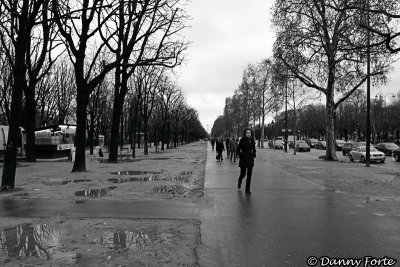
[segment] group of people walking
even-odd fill
[[[236,141],[233,137],[232,139],[227,138],[225,142],[225,147],[223,140],[219,138],[216,139],[218,140],[212,139],[211,140],[212,150],[214,150],[214,146],[217,153],[216,157],[217,161],[223,161],[223,153],[226,149],[227,154],[227,158],[230,158],[230,161],[236,162],[237,154],[236,150],[240,139],[236,139]]]
[[[243,136],[240,140],[232,138],[233,139],[226,139],[225,144],[226,146],[227,156],[231,161],[236,162],[236,158],[239,157],[239,161],[240,173],[237,186],[239,191],[241,188],[242,182],[247,173],[245,191],[247,195],[251,194],[250,188],[252,175],[252,171],[254,166],[254,158],[256,158],[255,140],[252,136],[252,131],[248,127],[244,132]],[[217,138],[217,140],[211,139],[212,150],[214,150],[214,146],[217,153],[216,158],[219,161],[223,161],[223,157],[222,155],[225,150],[224,144],[222,139]]]

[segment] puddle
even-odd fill
[[[107,195],[109,191],[114,189],[118,187],[115,186],[111,186],[113,187],[109,187],[100,189],[96,189],[84,190],[75,192],[75,196],[93,197],[103,197]]]
[[[179,182],[188,183],[189,181],[189,177],[187,176],[175,176],[177,177],[164,178],[163,180],[174,182]]]
[[[162,172],[148,171],[120,171],[118,172],[113,172],[110,174],[121,175],[137,175],[154,174],[159,174]]]
[[[0,258],[3,259],[7,258],[16,259],[32,257],[36,257],[45,260],[56,260],[65,264],[72,264],[76,262],[76,254],[66,251],[62,251],[61,242],[62,232],[60,229],[52,228],[46,224],[38,225],[24,224],[1,230],[0,235]]]
[[[157,175],[154,176],[140,177],[121,178],[113,178],[107,179],[108,182],[117,183],[115,184],[130,182],[140,182],[153,181],[158,180],[159,176]]]
[[[176,195],[182,195],[186,192],[186,188],[181,185],[164,185],[157,187],[153,188],[152,192],[155,193],[168,193]]]
[[[119,158],[118,161],[129,162],[134,162],[141,161],[144,159],[128,158]],[[108,160],[109,159],[104,159],[98,158],[97,161],[98,159],[99,163],[109,163]],[[113,164],[115,163],[111,163],[109,164]]]
[[[152,242],[149,235],[142,231],[132,232],[134,231],[123,231],[111,232],[107,231],[102,236],[98,238],[95,242],[101,245],[110,249],[117,250],[124,250],[128,249],[133,250],[147,250],[152,244]]]
[[[154,247],[161,244],[164,245],[171,244],[174,236],[170,233],[159,232],[155,233],[147,233],[143,230],[133,231],[124,231],[120,230],[115,232],[107,231],[93,242],[97,243],[112,250],[147,250],[154,249]]]
[[[90,179],[73,179],[75,180],[64,181],[63,180],[61,184],[64,185],[74,183],[89,182],[92,180]]]

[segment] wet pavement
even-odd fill
[[[224,162],[216,162],[214,153],[209,145],[207,153],[205,185],[205,195],[201,203],[168,200],[132,201],[106,200],[97,199],[113,188],[101,188],[78,192],[85,198],[74,200],[23,199],[0,199],[0,217],[23,217],[44,218],[52,216],[58,216],[69,218],[181,219],[201,220],[201,245],[197,252],[200,266],[307,266],[308,257],[315,256],[317,260],[338,259],[353,258],[366,260],[366,255],[377,259],[385,256],[400,260],[400,219],[376,213],[364,203],[345,194],[335,192],[294,175],[263,160],[263,153],[274,153],[270,150],[259,150],[255,164],[250,197],[236,188],[239,171],[238,162],[234,163],[224,158]],[[14,236],[15,231],[25,233],[28,237],[37,232],[50,233],[47,247],[43,249],[43,257],[48,257],[47,253],[59,235],[59,229],[50,229],[45,225],[31,225],[27,224],[4,229],[2,235]],[[147,239],[139,232],[125,231],[120,233],[106,233],[95,241],[102,245],[110,246],[111,238],[133,236],[143,240],[139,248],[148,246]],[[182,187],[165,186],[154,189],[161,192],[173,190],[177,194],[182,193]],[[181,173],[173,179],[179,180],[190,173]],[[134,246],[137,242],[128,245],[124,240],[121,246],[126,247]],[[128,182],[133,177],[127,177],[116,182]],[[25,254],[32,254],[34,250],[26,249]],[[86,182],[77,180],[70,183]],[[131,172],[119,175],[132,175]],[[11,249],[11,254],[18,252]],[[315,266],[322,266],[320,261]],[[13,242],[10,247],[16,246]]]
[[[32,199],[0,199],[0,217],[21,217],[44,218],[52,216],[60,216],[68,218],[116,218],[139,219],[145,218],[156,219],[198,219],[199,215],[199,206],[195,204],[187,202],[167,201],[160,200],[138,201],[106,200],[98,199],[92,200],[91,198],[82,200],[64,200]]]
[[[269,150],[259,150],[254,169],[250,196],[245,195],[243,182],[241,191],[237,191],[237,180],[239,173],[238,162],[234,163],[226,159],[222,162],[215,161],[215,151],[211,151],[209,146],[207,155],[205,193],[208,200],[200,213],[202,242],[205,246],[199,252],[200,266],[307,266],[307,260],[314,255],[318,261],[315,266],[321,266],[331,259],[352,258],[362,259],[363,263],[368,263],[365,257],[370,256],[378,259],[385,256],[400,260],[400,226],[399,219],[377,214],[368,207],[344,194],[334,192],[274,166],[262,159],[262,153],[274,153]]]

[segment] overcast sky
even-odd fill
[[[184,91],[189,105],[199,111],[199,118],[204,128],[210,132],[213,124],[219,115],[223,115],[223,110],[226,98],[232,96],[240,84],[245,67],[250,63],[256,63],[265,58],[272,56],[272,48],[274,40],[274,35],[270,23],[270,10],[273,0],[253,0],[249,1],[229,0],[192,0],[187,9],[192,19],[190,23],[192,27],[185,32],[186,38],[192,43],[187,53],[187,62],[181,69],[181,73],[178,82]],[[373,90],[371,97],[375,96],[378,91],[382,93],[399,91],[400,86],[400,75],[392,74],[388,86]],[[396,64],[396,70],[400,70],[400,64]]]
[[[189,105],[198,111],[200,120],[206,130],[210,131],[215,120],[218,116],[223,114],[223,110],[226,98],[233,95],[240,83],[244,69],[250,63],[255,63],[272,55],[273,35],[272,30],[269,25],[269,10],[272,0],[253,0],[249,1],[229,0],[193,0],[188,7],[188,12],[192,18],[190,23],[192,27],[186,31],[186,38],[193,43],[187,53],[187,63],[182,67],[179,84],[185,92]]]

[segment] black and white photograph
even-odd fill
[[[400,266],[400,2],[395,0],[107,0],[0,0],[0,165],[1,169],[0,202],[0,267],[75,266],[134,267],[138,266],[261,267]]]

